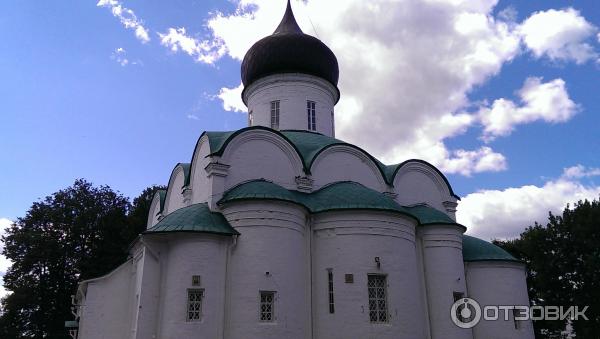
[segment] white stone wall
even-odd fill
[[[133,328],[136,335],[132,338],[139,339],[157,338],[157,333],[158,327],[157,320],[159,312],[160,282],[160,263],[158,254],[153,248],[145,246],[141,246],[140,251],[142,255],[138,261],[135,280],[136,280],[135,291],[138,303],[134,313],[135,314]]]
[[[226,267],[227,249],[231,240],[230,237],[202,234],[173,234],[168,236],[168,242],[165,249],[161,254],[163,266],[159,307],[160,312],[158,320],[160,324],[158,332],[161,339],[174,339],[189,338],[210,339],[222,337],[223,333]],[[202,304],[202,321],[186,321],[188,289],[204,289],[204,298]],[[192,275],[201,275],[201,286],[192,286]]]
[[[152,201],[149,209],[149,213],[147,221],[147,226],[146,228],[148,229],[152,227],[157,224],[159,220],[158,217],[159,217],[158,213],[160,210],[160,198],[159,194],[155,194]]]
[[[394,186],[394,191],[397,195],[396,200],[399,204],[406,206],[421,203],[425,203],[439,210],[447,213],[451,218],[455,219],[454,211],[448,211],[444,205],[446,201],[455,203],[457,199],[451,195],[448,186],[442,177],[432,168],[428,165],[420,162],[410,162],[406,164],[397,172],[393,182]]]
[[[316,132],[330,136],[334,136],[334,128],[332,117],[334,106],[337,101],[338,94],[335,88],[329,83],[321,78],[309,75],[296,73],[292,74],[277,74],[268,76],[258,80],[249,86],[245,92],[248,109],[253,115],[253,125],[271,127],[271,117],[270,102],[280,100],[280,114],[279,129],[308,130],[307,100],[314,101],[316,105]]]
[[[168,186],[165,200],[165,204],[163,214],[166,215],[172,212],[185,206],[184,201],[184,197],[182,193],[182,188],[184,184],[185,180],[185,176],[183,168],[181,166],[177,166],[174,170],[170,178]]]
[[[364,153],[352,147],[340,145],[331,147],[322,152],[314,161],[311,170],[313,176],[315,188],[317,189],[330,183],[340,181],[353,181],[380,192],[386,191],[387,186],[381,173],[373,161]]]
[[[133,326],[132,318],[133,306],[135,302],[133,292],[133,284],[134,270],[132,260],[130,260],[125,263],[106,276],[86,282],[87,289],[80,312],[81,316],[80,323],[80,331],[79,338],[88,339],[131,338],[132,334],[131,330]]]
[[[223,208],[223,213],[232,226],[241,233],[231,251],[229,269],[226,335],[227,339],[268,338],[302,339],[309,338],[311,329],[310,323],[309,292],[309,259],[307,253],[306,211],[300,206],[292,204],[276,202],[248,202],[232,203]],[[261,291],[276,291],[275,310],[275,320],[271,322],[259,322],[259,295]]]
[[[192,187],[192,203],[202,203],[207,202],[209,197],[212,192],[209,179],[205,169],[210,161],[210,157],[206,157],[210,154],[210,147],[207,136],[203,136],[198,142],[194,151],[193,160],[191,165],[190,176],[191,176],[190,183]]]
[[[339,338],[424,338],[426,333],[423,307],[419,292],[422,288],[418,282],[415,243],[415,221],[395,214],[371,211],[345,211],[322,213],[314,216],[313,261],[313,292],[314,338]],[[385,274],[387,278],[387,298],[389,322],[383,323],[370,323],[367,282],[367,274]],[[328,268],[333,271],[334,287],[335,313],[329,314],[328,297]],[[345,283],[345,274],[353,274],[354,283]],[[379,269],[374,258],[378,256],[381,264]]]
[[[164,234],[144,237],[149,243],[138,242],[132,251],[134,259],[108,276],[87,283],[86,305],[82,311],[80,339],[111,338],[218,338],[237,339],[258,338],[313,339],[328,338],[384,338],[471,339],[532,338],[531,325],[526,323],[515,335],[506,323],[478,325],[474,331],[460,329],[451,322],[450,313],[454,292],[462,292],[490,303],[528,303],[522,267],[484,263],[467,264],[467,278],[462,256],[462,227],[442,225],[417,226],[414,219],[386,212],[364,211],[339,211],[310,215],[304,207],[289,203],[270,201],[255,201],[232,202],[221,208],[216,203],[224,191],[244,181],[263,178],[289,189],[297,189],[296,177],[304,176],[302,161],[292,146],[280,136],[265,130],[250,130],[239,134],[231,141],[222,156],[207,157],[210,151],[206,136],[199,141],[191,170],[191,190],[182,195],[184,176],[181,166],[175,169],[170,179],[163,216],[191,203],[208,202],[213,210],[222,212],[231,225],[242,234],[236,238],[203,234]],[[399,170],[392,187],[386,184],[375,163],[359,150],[346,146],[334,146],[321,153],[311,168],[314,189],[339,181],[355,181],[380,192],[395,193],[395,200],[404,205],[425,203],[454,217],[453,206],[456,202],[442,176],[429,165],[419,162],[408,163]],[[367,279],[368,274],[387,274],[389,322],[385,324],[373,324],[369,321]],[[204,288],[203,315],[201,322],[186,322],[187,288]],[[275,322],[262,324],[259,319],[259,294],[261,290],[276,291]],[[327,287],[327,269],[334,271],[335,313],[329,314]],[[286,80],[276,78],[274,83],[264,85],[249,102],[269,99],[269,86],[287,86]],[[303,108],[301,117],[306,118],[305,98],[297,93],[290,100]],[[156,224],[155,215],[160,206],[156,196],[151,206],[149,226]],[[201,287],[191,287],[191,275],[201,275]],[[297,86],[306,86],[326,96],[321,87],[300,82]],[[344,274],[353,274],[354,283],[345,283]],[[382,266],[377,267],[374,257],[379,257]]]
[[[250,130],[240,134],[230,142],[227,148],[221,157],[220,161],[230,166],[228,171],[223,190],[226,190],[242,182],[250,180],[264,178],[289,189],[296,189],[295,177],[302,175],[302,161],[292,146],[284,139],[269,131],[261,130]]]
[[[487,305],[518,305],[529,306],[529,300],[527,292],[525,267],[523,264],[497,261],[466,262],[465,266],[467,278],[468,296],[478,302],[482,308]],[[500,313],[501,319],[494,321],[480,321],[473,329],[474,339],[534,339],[533,327],[531,321],[520,321],[516,330],[512,312],[509,316],[509,321],[504,320],[504,314]]]
[[[472,331],[468,329],[461,329],[452,322],[450,315],[450,310],[454,302],[453,292],[467,293],[462,252],[462,234],[464,230],[458,226],[440,225],[428,225],[419,228],[423,260],[430,329],[432,339],[472,339]]]

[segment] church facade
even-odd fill
[[[457,197],[443,174],[429,163],[414,159],[388,167],[357,146],[335,139],[334,107],[341,95],[337,87],[339,71],[335,55],[322,41],[303,33],[295,20],[289,3],[285,15],[273,34],[255,43],[242,62],[243,99],[248,108],[248,127],[230,132],[204,132],[197,141],[189,163],[177,164],[171,174],[166,191],[158,191],[152,203],[145,232],[132,244],[129,260],[104,277],[81,282],[75,298],[77,323],[69,322],[79,339],[114,338],[148,339],[153,338],[245,339],[252,338],[323,339],[405,338],[410,339],[533,339],[532,323],[511,318],[480,322],[472,328],[461,328],[452,321],[451,309],[455,302],[468,297],[483,305],[528,305],[525,265],[491,243],[464,235],[466,227],[456,222]]]

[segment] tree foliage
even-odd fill
[[[546,226],[537,223],[529,227],[516,240],[502,241],[495,241],[495,243],[526,263],[528,268],[528,283],[530,300],[532,305],[578,306],[581,311],[585,306],[589,306],[585,314],[589,320],[581,319],[571,322],[572,331],[580,338],[600,338],[600,199],[591,202],[586,200],[577,202],[572,209],[568,204],[561,217],[550,214]],[[536,338],[562,338],[567,325],[566,321],[534,321]]]
[[[5,288],[10,292],[2,301],[2,315],[0,319],[0,338],[69,338],[64,328],[64,321],[74,318],[70,311],[71,295],[75,292],[78,281],[100,276],[109,272],[126,259],[128,247],[145,225],[144,213],[148,213],[150,197],[158,187],[151,187],[145,190],[140,197],[136,198],[132,207],[128,199],[107,186],[96,187],[80,178],[71,186],[33,204],[24,217],[18,219],[7,231],[3,238],[4,246],[3,254],[13,263],[4,277]]]

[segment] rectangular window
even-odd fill
[[[369,312],[370,322],[375,323],[383,323],[388,321],[387,298],[386,286],[387,284],[385,275],[375,274],[368,274],[368,286],[369,308]]]
[[[251,109],[248,114],[248,126],[253,126],[253,112]]]
[[[463,298],[464,297],[464,293],[460,292],[453,292],[453,298],[454,302],[455,302]]]
[[[260,291],[260,322],[270,322],[274,321],[274,308],[275,292],[271,291]]]
[[[271,104],[271,128],[275,129],[279,129],[280,108],[280,101],[278,100],[276,101],[272,101]]]
[[[316,131],[316,103],[313,101],[307,101],[307,109],[308,123],[308,127],[307,129],[312,131]]]
[[[332,128],[331,133],[332,133],[332,137],[335,137],[335,126],[334,113],[332,109],[331,114],[331,124]]]
[[[329,306],[329,313],[333,314],[335,311],[334,302],[333,277],[333,273],[331,269],[329,269],[328,272],[328,286]]]
[[[202,304],[203,294],[204,290],[200,289],[188,289],[187,317],[187,321],[201,321]]]

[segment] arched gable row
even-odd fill
[[[167,213],[190,203],[217,202],[225,190],[248,180],[264,179],[274,182],[286,188],[309,192],[339,181],[353,181],[378,191],[387,193],[404,205],[426,203],[453,216],[458,198],[454,193],[445,176],[434,166],[422,160],[409,160],[397,165],[386,166],[361,148],[343,141],[314,132],[290,130],[279,131],[261,126],[253,126],[230,132],[204,132],[199,138],[194,150],[190,164],[178,164],[173,171],[169,183],[165,209]],[[185,197],[186,191],[189,197]]]

